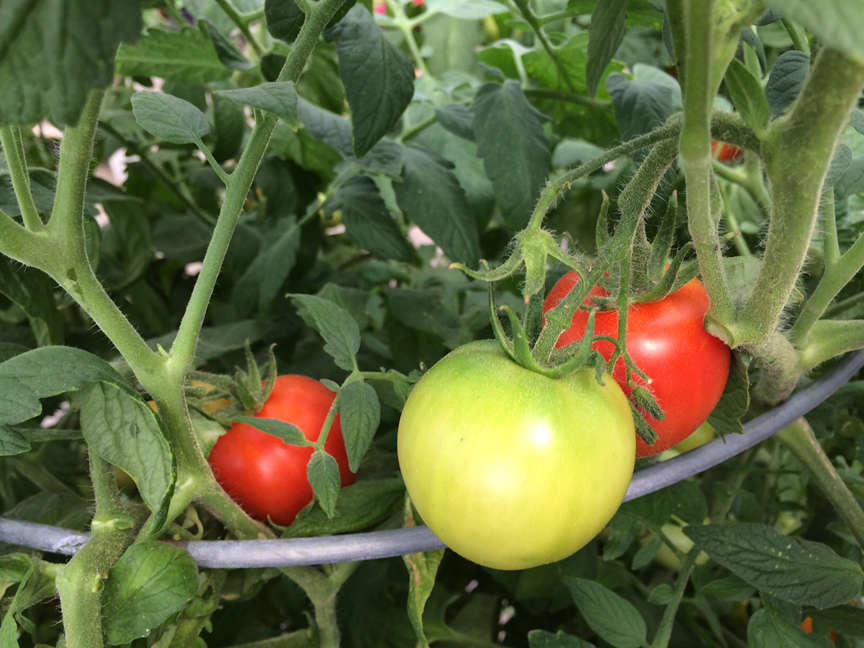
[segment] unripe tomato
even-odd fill
[[[504,354],[496,340],[465,344],[439,361],[419,381],[408,397],[398,429],[398,456],[403,478],[415,507],[431,530],[449,547],[472,562],[498,569],[523,569],[563,559],[581,548],[599,533],[620,506],[633,472],[635,444],[634,426],[626,396],[608,375],[601,386],[593,371],[584,370],[561,379],[551,379],[517,365]]]
[[[291,524],[299,511],[313,499],[313,492],[307,477],[307,466],[313,451],[312,447],[300,447],[288,444],[276,437],[243,423],[235,423],[215,444],[209,456],[210,465],[218,482],[250,516],[263,520],[268,517],[274,522],[281,525]],[[255,416],[259,418],[275,419],[295,425],[311,441],[317,440],[326,417],[335,398],[335,393],[317,380],[301,375],[283,375],[276,379],[272,392],[262,408]],[[332,423],[324,448],[338,463],[342,487],[354,483],[354,474],[350,472],[338,414]]]
[[[656,442],[650,447],[637,437],[637,457],[644,457],[659,453],[679,443],[703,423],[717,404],[724,390],[729,371],[731,352],[726,344],[705,330],[703,320],[709,305],[708,296],[700,281],[693,279],[675,292],[656,302],[632,304],[627,311],[626,347],[633,361],[653,381],[648,387],[664,412],[665,418],[660,421],[645,414],[646,419],[658,436]],[[550,291],[544,302],[544,314],[568,294],[578,281],[578,274],[571,271],[563,276]],[[561,334],[555,346],[562,347],[580,340],[584,335],[588,318],[587,310],[578,310],[573,317],[571,327]],[[616,310],[597,312],[595,319],[595,334],[618,338],[618,315]],[[629,396],[630,390],[626,383],[626,365],[620,358],[613,369],[613,376]],[[614,351],[614,345],[608,341],[597,341],[593,346],[609,361]],[[594,286],[587,297],[609,295],[601,287]],[[635,376],[637,384],[645,383]]]

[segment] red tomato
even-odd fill
[[[703,321],[709,305],[708,296],[701,283],[695,278],[664,299],[650,303],[633,304],[628,311],[626,341],[629,354],[637,366],[653,380],[649,388],[665,414],[664,420],[654,419],[646,414],[646,418],[658,437],[654,445],[648,446],[637,436],[637,457],[644,457],[659,453],[677,444],[699,427],[707,418],[718,402],[724,390],[729,370],[731,354],[727,345],[704,330]],[[560,279],[544,300],[544,314],[566,296],[578,281],[578,273],[571,271]],[[588,318],[588,311],[580,310],[574,314],[571,327],[559,337],[556,346],[562,347],[583,338]],[[616,310],[597,312],[595,320],[595,335],[618,337],[618,316]],[[613,369],[613,376],[629,396],[630,390],[626,384],[626,366],[620,358]],[[597,341],[593,346],[609,361],[615,346],[610,341]],[[607,296],[607,292],[595,285],[588,296]],[[645,384],[638,377],[634,376],[638,384]]]
[[[726,162],[735,160],[739,158],[743,155],[743,151],[739,148],[724,142],[712,141],[711,148],[712,152],[719,161]],[[719,146],[719,153],[717,150]]]
[[[313,499],[313,492],[307,478],[307,466],[314,448],[289,445],[278,438],[246,424],[236,423],[216,443],[209,457],[211,467],[218,482],[250,516],[263,520],[268,517],[281,526],[291,524],[299,511]],[[284,375],[277,378],[273,390],[256,418],[276,419],[296,425],[310,441],[316,441],[336,394],[318,381],[301,375]],[[355,476],[350,472],[339,419],[337,414],[328,434],[324,449],[338,462],[342,487],[353,484]]]

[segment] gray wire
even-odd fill
[[[195,541],[176,544],[187,549],[199,566],[215,568],[252,568],[313,565],[384,558],[443,548],[441,541],[426,527],[411,528],[309,538],[235,541]],[[625,502],[661,489],[704,471],[756,445],[820,404],[850,379],[864,364],[864,350],[852,355],[830,373],[794,395],[784,403],[746,423],[744,434],[712,441],[699,448],[669,460],[642,469],[635,474],[625,497]],[[56,554],[71,555],[80,549],[88,539],[88,534],[36,523],[0,518],[0,541]]]

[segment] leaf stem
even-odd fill
[[[864,348],[864,319],[854,320],[820,320],[814,323],[807,338],[806,342],[800,351],[800,361],[802,371],[807,371],[830,359],[851,351]]]
[[[199,137],[196,143],[196,145],[201,153],[205,156],[205,159],[222,182],[223,182],[227,187],[230,181],[230,176],[214,157],[210,150]]]
[[[5,154],[14,192],[16,196],[24,224],[27,229],[34,232],[39,232],[43,230],[44,226],[34,202],[30,187],[30,182],[20,129],[16,126],[0,127],[0,142]]]
[[[215,0],[223,11],[239,29],[247,41],[252,47],[259,59],[263,56],[264,52],[257,40],[251,32],[249,28],[249,22],[245,20],[245,16],[239,13],[230,0]]]
[[[671,601],[666,605],[657,631],[649,648],[666,648],[670,642],[675,619],[688,583],[692,574],[699,551],[698,547],[693,547],[684,557],[681,562],[681,568],[677,578]]]
[[[836,470],[817,440],[809,423],[802,417],[779,431],[777,436],[812,474],[823,493],[846,524],[862,549],[864,549],[864,512],[856,499]]]
[[[565,84],[571,92],[576,93],[576,90],[563,63],[555,50],[549,42],[544,33],[541,25],[531,9],[528,0],[512,0],[539,40],[542,46],[552,60]]]
[[[387,5],[393,16],[392,21],[402,34],[405,40],[416,66],[421,72],[424,77],[428,77],[430,74],[413,34],[414,23],[407,16],[399,0],[385,0]],[[421,15],[425,21],[432,15],[426,15],[432,12],[427,12]]]

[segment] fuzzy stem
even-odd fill
[[[839,475],[817,440],[809,423],[802,417],[780,430],[777,436],[812,474],[823,493],[846,524],[861,548],[864,548],[864,513],[856,498]]]
[[[851,351],[864,348],[864,320],[859,319],[855,320],[821,320],[816,322],[810,330],[806,343],[800,352],[802,370],[807,371],[830,359]]]
[[[762,264],[752,292],[736,321],[736,343],[759,341],[769,335],[776,329],[783,311],[794,288],[807,253],[817,218],[819,200],[823,183],[837,142],[864,84],[864,63],[855,61],[830,48],[823,48],[802,91],[788,116],[776,120],[762,146],[774,201]]]
[[[14,126],[0,127],[0,142],[5,154],[14,192],[16,196],[23,221],[27,229],[36,232],[43,230],[44,225],[38,213],[31,191],[26,159],[24,153],[20,130]]]

